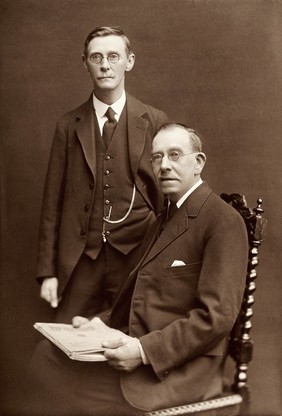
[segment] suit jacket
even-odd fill
[[[57,276],[59,280],[59,291],[62,293],[73,270],[86,245],[89,220],[91,209],[94,202],[96,166],[95,143],[93,117],[94,116],[92,94],[90,99],[79,107],[61,118],[57,124],[50,157],[43,198],[39,237],[38,264],[37,275],[41,281],[44,276]],[[129,155],[131,169],[137,190],[139,191],[148,205],[153,211],[160,211],[163,205],[163,200],[153,176],[150,162],[151,144],[154,133],[167,119],[164,113],[150,106],[144,104],[127,94],[127,119]],[[121,241],[125,238],[121,229],[118,237]],[[85,206],[91,208],[86,211]]]
[[[121,375],[121,385],[124,396],[132,405],[143,410],[152,410],[179,405],[213,396],[221,392],[221,372],[227,345],[227,338],[239,313],[244,291],[248,256],[248,242],[245,224],[238,212],[211,191],[207,184],[203,183],[187,199],[157,238],[163,217],[158,219],[145,240],[144,245],[151,241],[138,267],[131,273],[115,303],[110,320],[112,327],[121,328],[127,323],[130,335],[139,338],[151,365],[143,365],[131,373]],[[176,259],[186,264],[175,267],[171,266]]]

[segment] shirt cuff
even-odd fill
[[[138,344],[142,360],[143,364],[146,365],[150,364],[149,360],[143,349],[142,345],[140,341],[141,340],[138,340]]]

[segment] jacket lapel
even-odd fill
[[[81,107],[79,112],[76,118],[76,130],[78,138],[81,144],[83,150],[84,156],[89,167],[94,177],[96,169],[95,144],[95,137],[94,118],[95,116],[93,106],[92,97],[91,93],[90,99]]]
[[[173,241],[180,235],[188,229],[188,214],[186,208],[186,206],[182,206],[177,212],[174,216],[166,225],[149,252],[142,265],[146,264],[148,262],[166,248]]]
[[[145,118],[141,117],[146,113],[146,109],[143,104],[132,96],[127,93],[127,110],[128,132],[128,136],[129,156],[132,172],[135,177],[138,169],[140,157],[143,151],[145,143],[146,134],[149,122]]]
[[[143,242],[146,248],[141,256],[141,258],[135,268],[131,271],[113,305],[111,313],[112,317],[111,318],[111,325],[115,326],[115,318],[119,315],[120,311],[125,305],[127,301],[131,299],[130,291],[135,283],[140,268],[144,262],[144,259],[146,259],[147,254],[157,239],[161,228],[164,214],[160,214],[150,230],[150,231],[146,236]]]
[[[112,312],[112,316],[114,320],[116,312],[128,297],[128,292],[134,283],[138,275],[138,270],[155,257],[168,246],[179,236],[188,229],[189,224],[188,219],[190,217],[197,217],[198,214],[202,206],[212,191],[210,187],[205,182],[200,186],[190,195],[170,221],[166,225],[161,234],[159,235],[166,212],[165,210],[157,219],[146,239],[148,238],[148,246],[138,264],[128,277],[114,304]]]
[[[165,225],[164,229],[149,252],[147,256],[143,261],[142,266],[148,262],[162,251],[177,238],[184,232],[188,229],[189,225],[189,218],[197,217],[199,212],[201,208],[212,191],[210,187],[205,182],[199,186],[187,199],[175,214],[169,222]]]
[[[151,230],[148,235],[148,245],[141,259],[138,264],[135,268],[130,274],[124,284],[113,306],[111,313],[111,326],[116,327],[116,320],[120,313],[120,309],[124,308],[126,303],[132,295],[133,286],[138,276],[139,269],[148,262],[167,246],[170,242],[176,238],[178,234],[173,227],[168,226],[164,229],[160,235],[159,234],[162,227],[162,223],[166,216],[166,210],[157,219]],[[186,221],[179,221],[183,224],[178,228],[180,232],[187,230]],[[173,223],[173,218],[170,223]]]
[[[139,101],[127,93],[127,111],[128,133],[129,158],[133,175],[135,176],[137,172],[140,158],[144,148],[148,124],[148,120],[142,117],[146,112],[146,107]],[[95,149],[94,108],[93,110],[92,93],[89,99],[80,109],[77,115],[76,126],[76,131],[84,153],[85,158],[94,176],[96,168]]]

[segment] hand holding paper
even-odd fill
[[[72,359],[83,361],[104,361],[108,359],[104,356],[105,347],[101,343],[105,341],[111,341],[132,339],[132,338],[120,331],[109,327],[101,321],[101,319],[97,317],[89,321],[81,317],[77,317],[76,324],[79,324],[79,328],[72,325],[47,323],[35,323],[34,327],[64,352]]]
[[[116,369],[119,370],[130,372],[142,364],[142,359],[139,346],[139,342],[137,338],[127,336],[129,337],[126,339],[122,339],[110,341],[102,342],[103,347],[105,347],[104,355],[110,365]]]

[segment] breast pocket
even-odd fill
[[[193,263],[185,265],[180,266],[166,267],[163,272],[163,277],[166,278],[180,277],[185,277],[189,278],[189,276],[192,277],[196,275],[198,276],[200,272],[201,268],[202,262],[196,262],[198,263]]]
[[[193,306],[195,302],[195,295],[197,290],[199,277],[200,272],[202,263],[195,263],[182,266],[170,267],[165,268],[163,272],[162,281],[162,297],[164,302],[168,305],[172,305],[177,312],[185,315]]]

